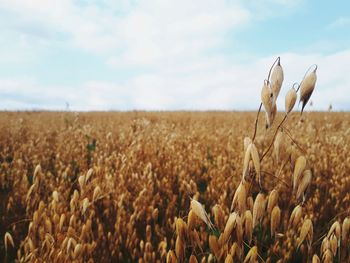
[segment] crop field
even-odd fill
[[[350,113],[291,112],[283,126],[278,127],[285,114],[279,111],[272,127],[266,130],[263,118],[258,121],[256,137],[252,141],[257,112],[135,112],[126,113],[110,112],[101,113],[45,112],[1,112],[0,118],[0,262],[43,262],[281,262],[350,262],[350,154]]]

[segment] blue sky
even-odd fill
[[[137,109],[156,110],[205,109],[242,110],[254,110],[259,103],[261,86],[271,64],[277,56],[281,56],[285,79],[278,102],[279,109],[283,110],[284,96],[295,81],[300,81],[308,67],[315,63],[319,65],[317,85],[312,98],[313,109],[326,110],[331,103],[335,110],[350,110],[350,3],[346,1],[333,1],[250,0],[246,1],[218,0],[169,1],[161,0],[138,1],[116,0],[84,1],[54,0],[1,0],[0,5],[0,92],[1,99],[0,109],[64,109],[67,101],[72,110],[130,110]]]

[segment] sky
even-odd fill
[[[278,100],[278,109],[284,111],[284,96],[295,82],[300,82],[311,64],[318,64],[316,87],[311,98],[313,106],[305,108],[311,110],[327,110],[331,103],[334,110],[350,110],[350,1],[262,0],[109,0],[0,0],[0,110],[27,110],[34,109],[65,110],[68,102],[70,110],[88,111],[97,110],[256,110],[259,104],[261,88],[273,61],[280,55],[284,74],[284,82]]]

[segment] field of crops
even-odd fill
[[[259,122],[253,148],[246,137],[253,137],[256,113],[224,112],[161,112],[157,113],[137,112],[120,113],[26,112],[1,112],[0,120],[0,261],[45,262],[173,262],[305,262],[349,262],[350,194],[350,113],[319,113],[305,112],[301,118],[299,113],[293,111],[278,133],[270,151],[262,157],[271,144],[277,126],[284,115],[279,112],[273,126],[266,131],[263,118]],[[256,153],[260,162],[257,168]]]

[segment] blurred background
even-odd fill
[[[80,111],[115,110],[256,110],[260,101],[260,91],[269,69],[276,57],[280,56],[285,78],[278,102],[279,109],[284,110],[284,96],[295,81],[300,82],[309,66],[313,64],[318,64],[318,79],[309,110],[328,110],[331,104],[334,110],[350,110],[350,3],[346,1],[267,0],[259,1],[197,0],[191,1],[179,0],[175,1],[155,0],[140,1],[134,0],[90,0],[86,1],[52,0],[0,0],[0,110],[75,110]]]

